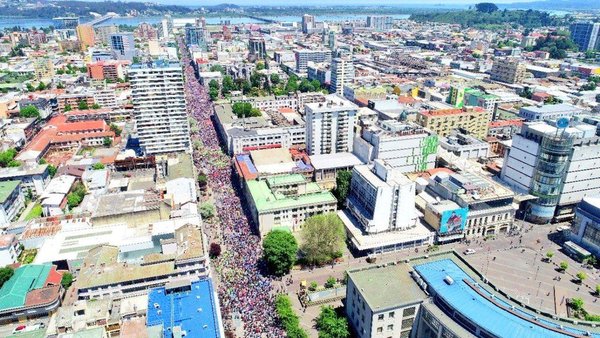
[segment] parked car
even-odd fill
[[[466,249],[463,253],[466,255],[470,255],[475,253],[477,252],[473,249]]]

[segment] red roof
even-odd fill
[[[427,116],[436,116],[451,115],[455,115],[472,112],[476,112],[481,113],[486,112],[483,108],[479,107],[469,107],[471,108],[455,109],[443,109],[424,111],[420,113]]]
[[[59,272],[56,270],[56,266],[52,266],[45,283],[45,286],[54,285],[60,285],[62,279],[63,273]]]
[[[513,125],[516,126],[522,126],[524,120],[522,119],[512,119],[508,120],[498,120],[489,122],[488,126],[491,128],[495,128],[500,127]]]

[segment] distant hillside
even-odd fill
[[[600,10],[600,1],[588,0],[541,0],[543,1],[538,1],[518,3],[500,5],[501,7],[505,8],[533,9],[548,10]]]
[[[417,14],[411,15],[410,19],[420,22],[435,22],[461,24],[466,27],[478,27],[482,28],[499,25],[510,24],[518,24],[527,27],[532,28],[544,26],[556,26],[561,24],[568,19],[552,16],[546,12],[531,10],[508,10],[504,9],[488,13],[471,10],[435,13]]]

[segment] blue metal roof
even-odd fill
[[[541,323],[557,328],[557,323],[540,319],[535,324],[513,314],[498,306],[479,294],[462,280],[466,280],[472,283],[477,283],[454,262],[450,259],[444,259],[414,266],[414,268],[434,291],[442,299],[455,310],[483,329],[499,337],[540,338],[565,337],[566,336],[536,324]],[[563,326],[562,330],[577,334],[584,335],[585,331]],[[535,315],[524,311],[515,307],[514,311],[529,318],[533,319]],[[510,304],[495,296],[494,300],[504,306],[510,308]],[[489,292],[477,285],[477,287],[484,295],[492,296]],[[449,285],[444,280],[448,275],[455,282]],[[600,337],[597,333],[591,337]]]
[[[167,291],[165,287],[161,287],[152,289],[149,295],[148,301],[147,318],[147,326],[163,325],[163,334],[164,338],[169,338],[173,337],[173,329],[177,326],[181,327],[181,330],[186,332],[185,336],[188,338],[215,337],[220,337],[216,306],[211,278],[191,283],[191,288],[188,287],[187,290]]]

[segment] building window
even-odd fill
[[[377,333],[382,333],[383,331],[383,327],[378,327],[377,329]]]
[[[395,325],[391,324],[387,326],[387,330],[389,331],[392,331],[394,328],[394,326]]]
[[[379,322],[380,321],[384,320],[384,314],[379,314],[378,317]]]
[[[393,311],[389,313],[389,318],[394,318],[395,316],[395,312]]]
[[[403,310],[403,317],[408,317],[414,315],[416,311],[416,309],[415,307],[411,307]]]

